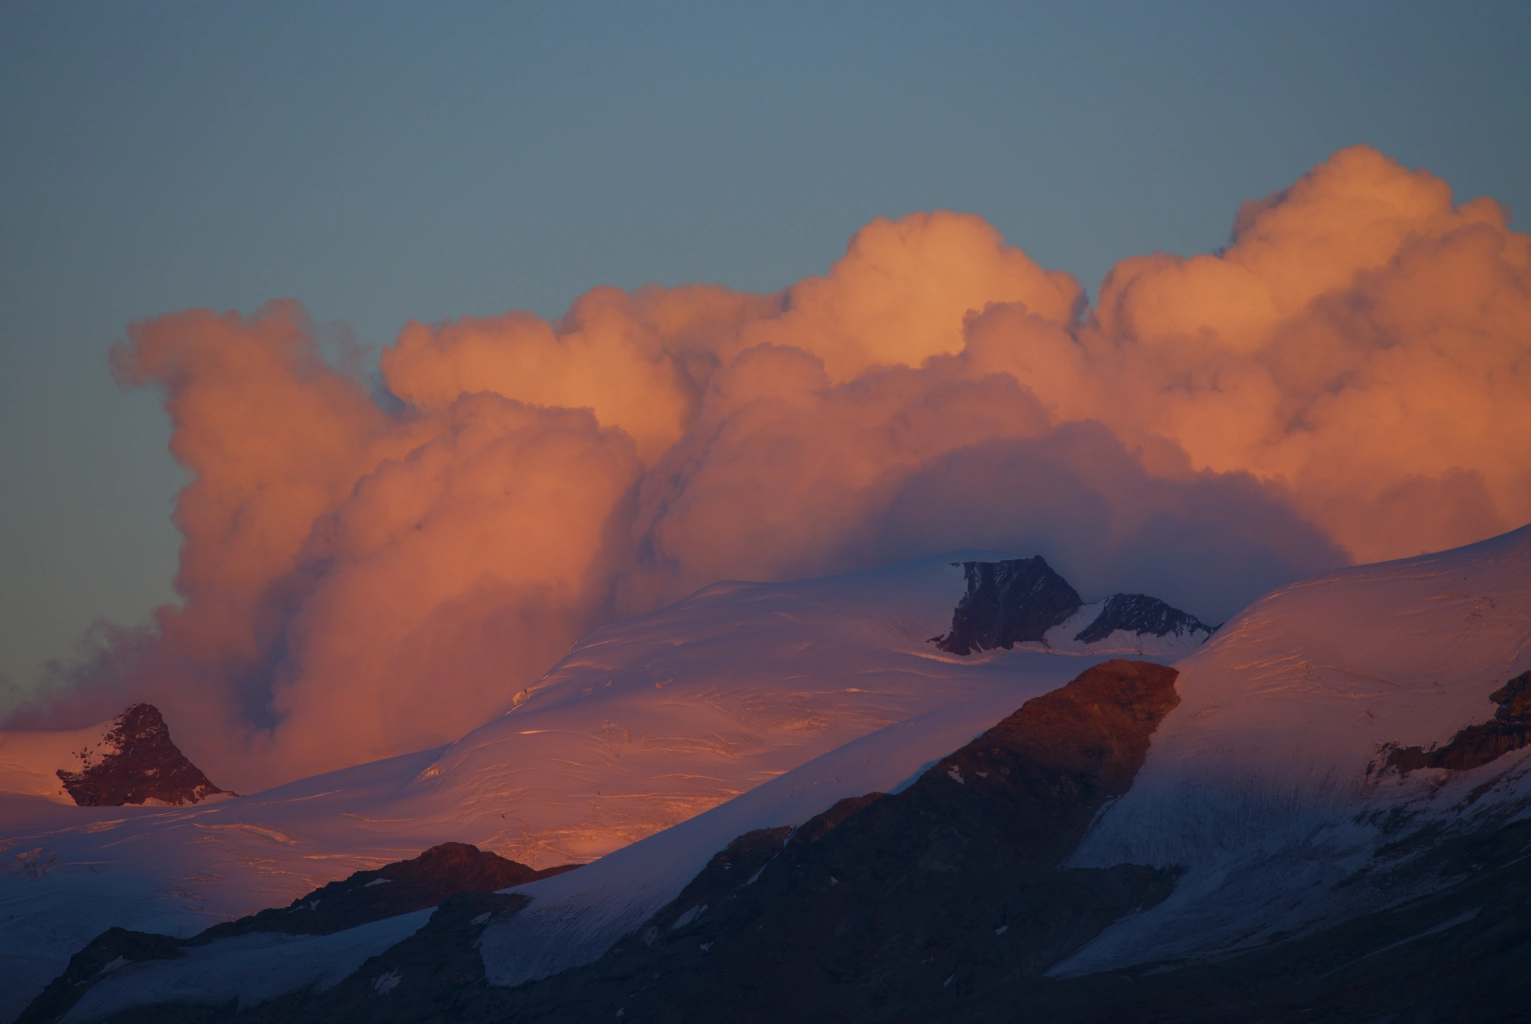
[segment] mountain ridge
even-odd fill
[[[1140,990],[1147,1019],[1172,1019],[1171,1001],[1201,990],[1243,1013],[1288,1020],[1278,991],[1258,979],[1263,968],[1298,990],[1356,1008],[1322,976],[1327,972],[1388,1006],[1413,997],[1438,1010],[1452,1006],[1442,975],[1419,963],[1412,949],[1438,949],[1436,934],[1477,943],[1476,921],[1512,945],[1521,941],[1514,915],[1486,909],[1477,864],[1508,894],[1531,895],[1517,868],[1531,836],[1515,822],[1531,808],[1531,748],[1491,741],[1493,760],[1387,767],[1388,751],[1448,751],[1460,736],[1518,733],[1524,657],[1531,644],[1531,529],[1463,549],[1330,573],[1271,591],[1174,664],[1179,705],[1164,715],[1128,788],[1098,809],[1058,868],[1070,878],[1175,879],[1168,889],[1071,946],[1043,972],[987,988],[962,983],[959,970],[935,979],[944,1018],[985,1020],[1021,999],[1069,1021],[1121,1014]],[[413,1013],[411,972],[449,961],[473,991],[554,990],[655,921],[697,941],[684,955],[700,963],[718,904],[687,903],[707,885],[729,897],[720,851],[753,876],[776,828],[807,826],[833,848],[905,791],[936,785],[967,795],[976,773],[948,758],[1004,717],[1105,660],[1065,646],[1099,619],[1110,599],[1082,606],[1032,640],[960,655],[934,648],[916,626],[949,623],[968,588],[951,565],[924,564],[850,578],[733,586],[594,633],[511,712],[452,747],[303,783],[264,804],[261,797],[172,812],[136,842],[168,840],[196,814],[204,827],[285,829],[294,838],[343,806],[374,836],[405,834],[393,821],[411,808],[537,806],[539,790],[501,791],[488,784],[542,742],[569,754],[590,742],[589,794],[654,764],[640,711],[672,723],[731,722],[811,759],[569,873],[516,887],[527,903],[444,914],[432,932],[442,960],[423,946],[427,917],[408,916],[262,950],[256,979],[238,938],[208,944],[197,968],[213,1004],[249,997],[277,1013],[302,1001],[282,976],[319,957],[332,966],[302,974],[380,1013]],[[126,1012],[188,969],[165,965],[114,971],[93,992],[94,1014]],[[913,860],[941,880],[975,848],[934,836]],[[833,871],[806,899],[804,923],[824,900],[846,899],[857,887]],[[1159,629],[1173,618],[1148,602],[1122,601],[1114,614]],[[877,728],[835,726],[871,706],[904,716]],[[712,756],[691,747],[664,756],[696,773]],[[58,852],[90,850],[88,834],[58,832]],[[1502,978],[1507,965],[1483,944],[1482,978]],[[43,893],[66,866],[32,884]],[[1192,1004],[1186,1019],[1218,1019]]]

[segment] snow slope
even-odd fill
[[[1104,652],[1082,649],[1083,658],[1004,650],[959,658],[926,642],[946,630],[965,584],[958,560],[1002,560],[1003,554],[963,552],[845,576],[781,584],[719,583],[663,610],[593,631],[506,713],[445,748],[350,768],[239,799],[175,809],[59,807],[38,797],[30,779],[0,802],[0,970],[27,981],[12,991],[39,989],[92,937],[112,925],[188,936],[215,922],[285,903],[329,880],[411,856],[442,841],[468,842],[539,868],[601,857],[731,799],[865,735],[944,707],[994,698],[1001,718],[1042,685],[1057,686]],[[718,847],[695,850],[699,865]]]
[[[784,825],[798,825],[843,798],[874,792],[897,792],[942,757],[965,744],[1034,697],[1063,685],[1088,666],[1105,658],[1082,660],[1021,655],[1012,687],[920,715],[851,742],[712,810],[611,854],[580,870],[531,883],[516,889],[536,900],[526,910],[486,931],[481,943],[490,982],[508,986],[543,977],[598,957],[609,945],[675,897],[717,851],[745,832]]]
[[[252,933],[189,949],[183,959],[123,964],[83,997],[61,1020],[70,1023],[99,1019],[126,1006],[174,1002],[222,1005],[233,999],[242,1010],[298,988],[328,989],[358,969],[370,957],[415,933],[429,918],[433,910],[423,910],[377,921],[328,935],[317,936]]]
[[[242,838],[255,832],[256,809],[292,828],[285,841],[311,850],[376,847],[422,830],[431,806],[494,836],[500,850],[600,849],[589,806],[641,808],[622,827],[683,813],[730,786],[749,791],[573,872],[521,887],[534,903],[484,934],[481,945],[489,980],[508,986],[590,960],[678,893],[714,852],[750,829],[800,822],[843,796],[896,788],[1031,697],[1066,682],[1094,660],[1020,648],[965,658],[944,656],[922,641],[945,625],[958,584],[932,560],[871,574],[785,585],[719,585],[661,613],[593,633],[508,714],[444,750],[372,765],[171,819],[187,829],[224,821]],[[1122,920],[1053,970],[1070,977],[1135,963],[1213,959],[1416,897],[1441,881],[1429,872],[1404,870],[1446,836],[1531,815],[1531,747],[1468,771],[1380,771],[1390,745],[1444,745],[1461,729],[1494,716],[1488,694],[1531,665],[1531,527],[1461,550],[1328,574],[1274,591],[1235,618],[1201,649],[1176,663],[1181,704],[1163,720],[1132,790],[1102,814],[1069,863],[1080,868],[1138,862],[1186,869],[1169,899]],[[195,982],[209,995],[260,997],[231,972],[207,989],[208,970],[176,960],[107,979],[90,998],[93,1015]],[[560,767],[539,779],[513,754],[521,742],[560,730],[564,739],[539,755]],[[319,819],[343,806],[372,808],[345,829],[317,843]],[[552,811],[511,823],[493,810],[510,803],[529,810],[545,798]],[[668,716],[646,716],[651,690],[663,695]],[[642,782],[668,765],[676,778],[644,787]],[[160,823],[150,848],[164,850],[171,828]],[[950,584],[938,601],[925,595],[941,582]]]
[[[1397,849],[1424,849],[1453,833],[1521,815],[1531,803],[1531,747],[1469,771],[1380,772],[1386,744],[1444,746],[1460,728],[1490,719],[1496,710],[1487,695],[1531,666],[1531,526],[1463,549],[1327,574],[1273,591],[1234,618],[1201,650],[1177,664],[1182,703],[1162,724],[1133,789],[1101,818],[1072,861],[1082,867],[1130,862],[1187,867],[1174,895],[1154,909],[1120,922],[1055,971],[1078,974],[1150,960],[1216,956],[1414,896],[1418,889],[1389,890],[1364,879],[1398,870]]]
[[[594,960],[613,943],[675,897],[713,855],[740,834],[759,828],[799,824],[844,797],[901,789],[942,756],[963,745],[1031,697],[1055,689],[1095,660],[1063,659],[1025,655],[1014,688],[932,711],[857,739],[724,804],[613,853],[580,869],[515,888],[535,901],[508,921],[491,926],[480,939],[489,979],[494,984],[514,985]],[[238,970],[247,937],[213,942],[196,959],[149,962],[122,969],[97,985],[64,1020],[76,1024],[167,997],[221,1004],[236,998],[245,1006],[314,981],[326,988],[340,977],[306,962],[316,953],[359,963],[407,935],[370,926],[303,943],[262,946],[245,976]],[[424,914],[410,916],[407,932],[424,923]]]
[[[63,786],[57,774],[59,770],[79,772],[86,759],[85,754],[95,756],[102,750],[106,735],[113,728],[115,718],[82,729],[67,731],[0,731],[0,793],[15,793],[41,797],[50,801],[73,806],[74,802]]]

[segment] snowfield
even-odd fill
[[[20,731],[0,732],[0,794],[24,794],[70,806],[75,805],[56,773],[60,770],[76,772],[81,769],[84,751],[94,754],[102,749],[106,735],[114,725],[112,719],[82,729],[67,731]]]
[[[513,917],[486,930],[481,941],[489,981],[513,986],[595,960],[613,943],[675,897],[717,851],[743,832],[805,821],[843,797],[900,789],[953,749],[960,747],[1030,698],[1062,685],[1091,661],[1020,655],[1030,666],[1014,692],[999,692],[927,713],[855,740],[739,797],[576,870],[515,888],[535,901]],[[359,965],[425,923],[429,912],[410,915],[407,932],[400,917],[329,936],[279,942],[265,938],[247,974],[238,969],[252,936],[221,940],[196,950],[196,959],[148,962],[123,968],[98,984],[64,1020],[76,1024],[167,997],[218,1005],[235,998],[247,1006],[311,983],[328,989],[345,975],[325,966],[336,959]]]
[[[15,1009],[0,995],[0,1019],[19,1010],[90,939],[112,925],[182,936],[265,907],[280,906],[334,878],[412,856],[441,841],[468,842],[538,868],[597,859],[741,795],[855,739],[941,708],[994,698],[994,717],[970,724],[974,733],[1112,651],[1079,650],[1085,657],[1002,650],[959,658],[927,642],[947,629],[965,585],[959,561],[1014,557],[992,552],[959,552],[861,573],[783,584],[719,583],[657,612],[594,630],[501,716],[444,748],[344,769],[243,798],[180,808],[58,806],[35,794],[54,757],[35,758],[12,793],[0,792],[0,843],[8,870],[0,880],[0,970],[18,979]],[[77,735],[0,733],[0,749],[69,749]],[[859,781],[857,793],[898,783],[901,767]],[[694,850],[696,869],[734,834],[717,835],[718,845]]]
[[[1463,727],[1490,719],[1496,710],[1488,695],[1531,666],[1531,526],[1467,548],[1327,574],[1279,589],[1239,613],[1201,650],[1176,664],[1181,705],[1163,722],[1132,790],[1105,813],[1071,860],[1080,868],[1129,862],[1188,868],[1172,896],[1157,907],[1119,923],[1054,971],[1067,976],[1152,960],[1216,956],[1415,896],[1418,889],[1389,892],[1367,885],[1335,886],[1361,870],[1399,866],[1377,858],[1379,846],[1438,827],[1450,832],[1525,814],[1531,799],[1530,747],[1469,771],[1380,772],[1385,744],[1443,746]]]
[[[447,747],[332,773],[247,798],[185,809],[69,808],[20,794],[3,798],[10,859],[24,849],[32,866],[1,879],[0,965],[37,991],[84,942],[111,924],[186,935],[215,921],[286,902],[325,881],[454,839],[538,866],[593,859],[585,868],[521,886],[531,905],[485,931],[480,945],[489,981],[510,986],[593,960],[678,894],[714,853],[748,830],[800,823],[843,797],[897,789],[1033,697],[1062,685],[1092,664],[1124,653],[1176,664],[1181,704],[1162,721],[1132,790],[1101,814],[1068,863],[1081,868],[1141,863],[1185,870],[1167,900],[1119,921],[1052,970],[1069,977],[1126,965],[1213,959],[1415,897],[1433,883],[1407,866],[1441,836],[1531,814],[1531,747],[1466,772],[1383,770],[1390,747],[1446,745],[1459,729],[1494,717],[1488,694],[1531,667],[1531,527],[1465,549],[1327,574],[1276,590],[1237,615],[1210,639],[1112,634],[1094,646],[1069,642],[1100,608],[1088,604],[1040,644],[958,658],[927,642],[947,628],[964,583],[957,560],[1005,556],[957,554],[841,577],[786,584],[718,584],[659,612],[594,631],[503,715]],[[316,940],[224,939],[183,960],[131,964],[103,979],[66,1019],[89,1021],[172,993],[193,1001],[261,1001],[302,982],[327,985],[428,918],[424,913]]]

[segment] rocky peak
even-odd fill
[[[1081,643],[1094,643],[1105,639],[1118,630],[1131,633],[1161,637],[1171,634],[1182,635],[1200,632],[1210,635],[1214,629],[1191,615],[1172,607],[1162,600],[1141,594],[1115,594],[1107,599],[1098,617],[1088,626],[1073,638]]]
[[[150,703],[133,704],[116,717],[98,746],[77,752],[82,767],[78,772],[60,769],[55,772],[76,804],[83,806],[108,806],[139,805],[151,800],[172,805],[195,804],[213,795],[227,792],[214,785],[173,743],[160,711]]]
[[[1041,641],[1048,630],[1072,617],[1082,606],[1082,599],[1070,584],[1054,571],[1040,555],[1027,559],[960,563],[968,586],[954,611],[951,630],[934,641],[940,649],[960,655],[996,648],[1012,649],[1016,643]]]

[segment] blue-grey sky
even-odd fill
[[[604,5],[11,3],[0,9],[0,522],[0,672],[26,686],[48,658],[65,657],[93,619],[140,623],[154,604],[171,599],[177,537],[168,515],[182,475],[165,450],[169,429],[152,393],[123,393],[112,383],[105,352],[134,319],[194,306],[251,311],[275,296],[299,298],[321,322],[345,324],[370,351],[389,343],[404,322],[524,308],[551,316],[589,286],[710,281],[767,292],[825,268],[870,218],[938,207],[979,213],[1045,265],[1075,272],[1092,291],[1114,260],[1158,249],[1187,254],[1223,244],[1238,204],[1284,186],[1335,149],[1360,141],[1448,179],[1460,200],[1487,193],[1519,210],[1531,209],[1531,5],[1395,3]]]

